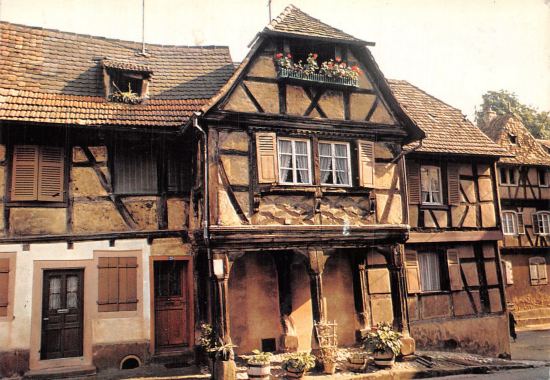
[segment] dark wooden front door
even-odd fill
[[[155,323],[155,343],[157,351],[176,349],[189,345],[189,321],[188,316],[189,306],[188,302],[187,273],[187,261],[175,260],[167,261],[154,261]]]
[[[42,324],[41,353],[41,359],[51,359],[82,356],[83,324],[83,270],[49,270],[44,272],[43,291]]]

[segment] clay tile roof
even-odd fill
[[[77,34],[0,22],[0,119],[52,123],[69,123],[92,125],[181,126],[193,112],[197,111],[213,97],[232,75],[234,67],[227,47],[208,46],[198,47],[146,44],[147,56],[136,55],[141,49],[141,43]],[[109,102],[104,97],[102,65],[106,56],[108,64],[121,69],[154,72],[154,76],[149,88],[149,99],[140,104],[132,105]]]
[[[281,14],[270,22],[264,30],[264,33],[279,33],[301,37],[337,40],[364,45],[373,45],[373,43],[360,40],[342,31],[324,23],[317,19],[310,16],[293,5],[288,5]]]
[[[538,142],[543,145],[548,152],[550,152],[550,140],[537,139]]]
[[[409,116],[427,135],[417,152],[433,153],[478,155],[487,156],[499,156],[506,155],[506,151],[497,145],[468,120],[459,110],[428,94],[406,81],[400,80],[388,80],[390,87],[398,101]]]
[[[507,114],[494,117],[488,124],[482,123],[481,128],[489,136],[498,144],[514,156],[502,158],[500,162],[511,164],[544,165],[550,165],[550,155],[540,142],[536,140],[523,124],[521,120],[512,114]],[[516,140],[516,144],[512,143],[510,136],[514,136]]]
[[[102,65],[107,68],[111,68],[116,69],[137,72],[152,73],[152,69],[147,65],[140,64],[128,61],[117,60],[108,58],[104,58],[102,61]]]

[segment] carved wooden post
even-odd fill
[[[408,333],[407,305],[405,287],[405,280],[403,272],[403,253],[401,245],[396,244],[391,246],[388,259],[392,289],[392,301],[394,312],[394,322],[400,331]]]
[[[308,250],[309,264],[309,272],[311,284],[312,312],[314,321],[322,321],[326,320],[326,313],[324,299],[322,277],[326,260],[323,250]]]
[[[214,316],[215,324],[218,335],[222,338],[225,343],[231,343],[230,330],[228,296],[228,283],[230,268],[232,263],[229,261],[227,255],[223,254],[215,254],[213,258],[214,262],[213,266],[214,270],[214,274],[213,278],[216,291],[216,308]]]
[[[363,258],[361,258],[357,266],[359,280],[360,290],[360,307],[359,311],[360,321],[362,329],[368,329],[371,325],[370,303],[368,291],[367,278],[367,269],[366,260]]]

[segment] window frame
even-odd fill
[[[504,166],[499,168],[499,184],[503,186],[518,186],[519,182],[519,171],[517,168],[510,166]],[[502,177],[503,170],[505,170],[506,176],[505,181],[503,181],[503,175]],[[513,173],[513,176],[514,182],[510,181],[511,178],[510,173]]]
[[[545,257],[541,256],[533,256],[528,259],[529,269],[529,278],[531,286],[546,285],[548,284],[548,278],[547,263]],[[544,276],[541,278],[539,269],[542,266],[544,269]],[[533,275],[533,267],[537,273],[537,278],[533,278],[532,273]]]
[[[534,213],[533,214],[533,223],[535,223],[535,218],[536,216],[536,221],[538,224],[535,234],[541,236],[546,236],[550,235],[550,211],[538,211]]]
[[[352,187],[353,185],[352,169],[351,164],[351,146],[350,142],[342,141],[320,140],[318,142],[318,149],[319,171],[320,177],[319,181],[321,186],[340,187]],[[321,160],[320,145],[322,144],[326,144],[330,145],[331,149],[332,171],[333,181],[336,180],[335,161],[335,145],[345,145],[347,154],[347,164],[348,184],[326,183],[322,183],[322,175]],[[327,155],[322,157],[328,157]]]
[[[285,137],[277,136],[277,156],[278,176],[279,178],[278,183],[282,185],[302,186],[313,185],[312,176],[312,162],[311,139],[303,138]],[[296,162],[295,143],[296,141],[301,142],[305,142],[307,149],[307,161],[308,181],[307,183],[297,182],[297,171]],[[292,171],[293,182],[286,182],[282,180],[282,171],[283,169],[281,163],[281,151],[279,143],[281,141],[290,141],[292,145],[292,168],[289,169]]]
[[[503,235],[508,236],[517,236],[519,235],[519,231],[518,214],[516,211],[510,210],[503,210],[502,213],[502,229]],[[512,218],[511,220],[512,224],[512,229],[510,230],[507,217],[509,216],[513,217]]]
[[[421,205],[444,205],[444,197],[442,183],[441,167],[436,165],[420,165],[420,185]],[[433,201],[433,195],[434,191],[431,187],[431,183],[429,174],[430,169],[434,169],[437,171],[438,183],[438,191],[440,195],[440,201],[438,202]],[[428,194],[430,201],[424,201],[423,193],[425,192],[423,189],[423,169],[428,169]]]
[[[537,173],[538,183],[539,187],[546,188],[550,187],[550,173],[548,169],[544,168],[537,168]],[[544,178],[545,183],[541,183],[541,178]]]

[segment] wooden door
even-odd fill
[[[49,270],[44,272],[43,287],[41,359],[51,359],[82,356],[83,336],[83,270]]]
[[[187,261],[177,260],[171,260],[167,261],[154,261],[155,327],[155,344],[158,351],[168,350],[181,348],[185,346],[189,346],[189,297],[187,283]]]

